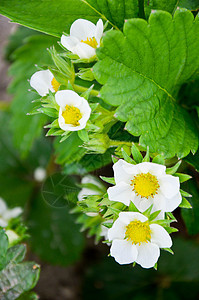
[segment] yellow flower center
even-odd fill
[[[55,78],[54,76],[51,82],[51,84],[55,92],[57,92],[60,86],[60,84]]]
[[[82,117],[82,115],[79,109],[76,107],[68,105],[66,105],[65,109],[66,110],[62,112],[62,115],[65,120],[66,125],[67,124],[70,124],[75,126],[79,126],[80,125],[79,121]]]
[[[82,40],[80,41],[94,48],[97,48],[98,43],[97,42],[95,38],[96,37],[91,37],[93,38],[87,38],[87,40],[85,41]]]
[[[133,190],[136,194],[146,198],[148,199],[148,197],[154,197],[155,193],[156,195],[159,188],[160,187],[156,176],[153,175],[148,172],[149,173],[141,173],[135,176],[133,180],[132,179]]]
[[[138,220],[135,220],[131,222],[126,226],[126,230],[125,234],[126,238],[132,242],[132,244],[140,244],[141,243],[150,241],[151,237],[151,232],[148,221],[144,222],[142,222]]]

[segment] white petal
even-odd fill
[[[119,217],[114,223],[112,227],[109,229],[108,230],[108,239],[111,241],[115,239],[124,239],[125,237],[126,228],[126,224],[123,223],[120,219]]]
[[[149,242],[147,243],[142,243],[139,247],[138,243],[136,246],[138,251],[138,255],[136,261],[139,264],[144,268],[150,268],[154,266],[158,259],[160,255],[160,251],[159,247],[155,244]]]
[[[132,221],[137,220],[142,221],[140,222],[144,222],[148,220],[148,218],[142,214],[137,212],[121,212],[120,211],[119,216],[120,221],[127,225]]]
[[[138,204],[138,209],[142,212],[143,212],[149,208],[153,203],[153,199],[151,196],[150,198],[146,199],[148,198],[142,198],[140,201],[139,206]]]
[[[99,193],[100,192],[96,191],[86,188],[81,188],[83,189],[79,192],[78,196],[78,200],[80,201],[84,200],[84,197],[91,195],[98,195]]]
[[[72,52],[73,52],[74,49],[79,42],[80,41],[76,38],[72,36],[68,36],[62,35],[61,40],[61,44],[67,49]]]
[[[60,90],[62,91],[58,91],[55,95],[55,99],[58,105],[64,110],[66,105],[72,105],[78,108],[79,108],[82,103],[82,99],[84,99],[84,98],[79,96],[76,92],[69,90]]]
[[[5,212],[4,217],[6,220],[10,220],[10,219],[18,217],[22,212],[22,208],[18,207],[16,207],[12,209],[9,209]]]
[[[85,214],[90,217],[94,217],[98,216],[98,213],[93,212],[89,212]]]
[[[120,202],[123,203],[128,206],[133,196],[133,192],[130,185],[127,184],[123,182],[120,182],[120,183],[112,187],[109,187],[107,191],[109,199],[109,200],[114,201]]]
[[[87,59],[91,58],[96,55],[96,52],[95,48],[92,47],[85,43],[81,42],[79,42],[75,47],[72,52],[75,54],[77,54],[80,58],[81,59]]]
[[[91,110],[91,109],[87,101],[83,98],[82,103],[79,107],[80,111],[82,115],[82,117],[79,121],[80,125],[86,124],[89,118],[90,118]]]
[[[162,165],[154,163],[148,162],[144,162],[137,165],[138,169],[139,167],[140,172],[144,173],[148,173],[148,172],[152,174],[153,175],[160,176],[165,174],[166,167]]]
[[[171,198],[176,195],[179,191],[180,185],[179,181],[179,177],[175,177],[171,175],[164,175],[166,176],[162,176],[159,180],[160,188],[160,190],[165,197],[167,198]]]
[[[89,21],[84,19],[77,19],[71,26],[70,31],[70,35],[75,37],[80,40],[78,41],[85,40],[90,37],[93,38],[96,30],[96,25]]]
[[[100,19],[99,19],[96,25],[96,28],[95,37],[98,44],[98,48],[100,45],[100,41],[102,37],[103,33],[103,21]]]
[[[154,220],[161,220],[165,219],[165,212],[163,211],[162,210]]]
[[[170,236],[166,230],[161,226],[157,224],[152,224],[150,225],[151,233],[151,242],[158,245],[161,248],[170,248],[172,245],[172,241]]]
[[[7,206],[5,202],[1,197],[0,199],[0,215],[4,215],[2,214],[7,210]]]
[[[117,184],[122,181],[127,183],[130,184],[132,179],[133,179],[133,175],[137,170],[137,169],[134,171],[133,165],[128,163],[125,161],[121,159],[120,158],[113,166],[114,176],[116,184]],[[126,171],[126,167],[128,170],[128,171],[132,169],[132,172],[130,173]]]
[[[165,211],[167,212],[171,212],[177,208],[180,204],[182,201],[182,197],[180,192],[179,191],[176,195],[171,198],[165,198]]]
[[[108,240],[108,230],[109,230],[106,226],[102,225],[101,224],[101,229],[100,236],[103,236],[105,240]]]
[[[118,263],[121,264],[127,264],[131,263],[135,261],[137,257],[137,250],[136,246],[129,242],[125,240],[114,240],[111,247],[110,252],[111,256],[113,256]]]
[[[20,237],[12,230],[6,230],[6,232],[5,232],[8,237],[9,243],[11,244],[12,243]]]
[[[0,218],[0,225],[1,227],[5,227],[9,224],[2,218]]]
[[[37,91],[39,95],[44,96],[48,94],[49,92],[49,90],[53,92],[54,92],[54,90],[51,83],[54,76],[53,75],[49,70],[42,70],[33,74],[30,80],[30,83],[31,87]]]

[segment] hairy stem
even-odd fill
[[[76,93],[77,92],[82,93],[87,91],[89,89],[85,87],[84,87],[74,84],[73,87]],[[90,95],[94,96],[98,96],[99,95],[99,91],[93,89],[93,90],[90,91]]]

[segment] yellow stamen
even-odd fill
[[[142,222],[138,220],[135,220],[131,222],[126,226],[126,230],[125,234],[126,238],[132,242],[132,244],[138,244],[140,245],[141,243],[150,241],[151,237],[151,232],[148,221],[144,222]]]
[[[80,125],[79,121],[82,117],[82,115],[79,109],[76,107],[68,105],[66,105],[65,109],[66,110],[62,112],[62,115],[65,120],[66,125],[67,124],[70,124],[75,126],[79,126]]]
[[[97,41],[96,41],[95,37],[91,37],[93,38],[87,38],[87,40],[85,41],[82,40],[80,41],[96,49],[98,45]]]
[[[55,78],[54,76],[51,82],[51,84],[55,92],[57,92],[60,86],[60,84]]]
[[[132,179],[133,190],[136,194],[146,198],[148,199],[150,197],[154,197],[155,193],[156,195],[159,188],[160,187],[156,176],[153,175],[148,172],[149,173],[141,173],[135,176],[133,180]]]

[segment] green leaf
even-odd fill
[[[174,251],[173,253],[172,249],[168,248],[164,248],[162,249],[172,254],[173,255],[174,255]]]
[[[18,0],[1,0],[0,7],[0,13],[8,17],[13,21],[23,25],[55,36],[60,37],[63,32],[69,33],[70,26],[76,19],[81,18],[89,20],[95,23],[101,18],[106,21],[108,20],[111,26],[122,28],[124,21],[139,16],[138,0],[133,0],[129,1],[125,0],[102,0],[98,1],[94,0],[58,0],[60,1],[45,0],[41,1],[37,0],[32,1],[26,0],[21,0],[19,5]],[[156,9],[165,10],[172,13],[178,0],[171,0],[167,1],[163,0],[157,0],[151,1],[145,0],[145,11],[147,18],[152,9]]]
[[[180,173],[176,173],[173,175],[179,177],[180,183],[186,182],[187,181],[191,179],[193,177],[187,174]]]
[[[89,4],[101,14],[107,18],[105,19],[108,19],[110,23],[115,25],[120,28],[122,28],[125,19],[134,18],[132,17],[137,17],[139,12],[138,9],[138,1],[136,0],[127,1],[125,0],[107,0],[109,1],[103,0],[99,1],[93,0],[87,0],[83,2],[86,2]]]
[[[8,90],[14,95],[11,105],[11,114],[10,125],[13,133],[14,143],[23,157],[27,156],[34,141],[37,137],[41,135],[43,125],[46,121],[46,116],[41,115],[31,116],[25,115],[38,104],[37,103],[31,104],[33,100],[38,98],[38,94],[29,92],[30,86],[29,82],[27,80],[31,77],[33,73],[37,71],[35,64],[43,65],[51,63],[51,59],[48,52],[45,49],[57,41],[57,39],[39,34],[33,36],[33,31],[29,30],[30,37],[27,37],[27,32],[25,32],[25,40],[21,39],[22,46],[17,49],[12,55],[14,61],[9,70],[9,73],[13,78]]]
[[[115,184],[115,180],[114,177],[110,177],[100,176],[101,179],[106,182],[114,185]]]
[[[24,259],[26,252],[26,246],[22,244],[18,245],[16,245],[8,249],[6,257],[7,263],[19,263]]]
[[[160,209],[159,211],[153,212],[154,213],[150,214],[149,219],[149,221],[151,221],[155,219],[159,214],[161,211]]]
[[[153,208],[153,203],[148,209],[143,212],[143,213],[148,219],[150,217],[152,208]]]
[[[100,15],[86,4],[79,0],[73,0],[72,2],[68,0],[61,0],[57,1],[47,0],[42,1],[38,0],[31,1],[27,0],[22,0],[19,5],[18,1],[14,0],[2,0],[0,4],[0,13],[8,17],[13,21],[29,27],[55,36],[60,37],[63,32],[68,32],[71,25],[76,19],[81,18],[87,19],[95,23],[99,19]]]
[[[24,293],[18,298],[16,299],[18,300],[38,300],[39,298],[39,297],[36,293],[32,292],[26,292],[28,293]]]
[[[198,10],[199,8],[199,4],[198,0],[180,0],[178,6],[184,8],[186,8],[190,10]]]
[[[34,0],[34,2],[27,0],[20,1],[20,5],[16,0],[2,0],[0,4],[0,13],[12,19],[13,21],[29,27],[58,37],[64,32],[69,32],[70,26],[76,19],[81,18],[89,20],[95,23],[97,22],[99,18],[108,19],[112,25],[122,27],[125,19],[126,19],[138,16],[138,7],[137,0],[128,1],[124,0],[103,1],[87,0],[72,0],[74,1],[66,0],[53,1],[51,0],[44,0],[41,2],[38,0]]]
[[[39,275],[40,271],[39,266],[31,262],[22,262],[24,263],[16,264],[10,264],[4,269],[0,272],[0,298],[3,300],[15,299],[20,296],[23,292],[28,291],[33,288],[36,284],[39,278]]]
[[[160,155],[156,155],[153,159],[152,162],[155,163],[163,165],[165,165],[165,161],[163,156],[159,154]]]
[[[145,13],[146,17],[149,17],[151,10],[161,10],[166,11],[172,13],[173,13],[174,10],[179,1],[177,0],[154,0],[152,1],[144,0],[145,4]]]
[[[87,133],[86,129],[81,129],[83,130],[78,131],[78,135],[81,140],[85,142],[88,142],[89,140],[88,131]]]
[[[66,164],[64,171],[65,174],[76,174],[83,175],[87,173],[92,172],[105,166],[111,163],[112,162],[111,153],[112,155],[112,150],[108,150],[103,154],[87,154],[82,157],[79,162],[77,162],[70,164]]]
[[[180,9],[175,12],[173,19],[170,14],[162,11],[156,11],[151,14],[148,23],[144,20],[140,19],[136,19],[128,20],[124,26],[124,33],[112,30],[106,33],[103,40],[103,47],[97,49],[97,54],[99,61],[94,67],[94,74],[99,83],[104,85],[99,93],[105,102],[115,106],[119,106],[116,112],[117,118],[123,122],[127,122],[126,127],[129,132],[136,136],[140,136],[140,144],[144,147],[149,146],[151,152],[157,152],[167,157],[172,157],[176,154],[180,157],[185,157],[191,150],[194,154],[198,147],[198,137],[196,125],[187,111],[178,104],[176,100],[178,87],[186,81],[195,76],[199,67],[199,63],[197,60],[199,44],[199,40],[194,38],[199,34],[199,20],[198,15],[195,20],[192,13],[186,10]]]
[[[60,164],[73,163],[71,162],[76,161],[80,160],[85,153],[86,151],[84,148],[80,147],[82,145],[82,141],[79,137],[77,132],[73,132],[66,140],[60,143],[60,139],[59,138],[55,140],[54,144],[56,160],[56,163]]]
[[[186,198],[182,197],[182,201],[180,205],[179,206],[179,207],[184,208],[192,208],[191,204],[189,202]]]
[[[32,262],[21,262],[23,259],[27,248],[23,245],[18,245],[11,247],[7,250],[8,246],[8,240],[7,236],[2,228],[0,231],[0,249],[1,261],[2,259],[2,254],[4,257],[4,265],[1,264],[0,279],[0,299],[4,300],[15,299],[22,294],[27,291],[33,288],[36,284],[39,278],[40,268],[39,266]]]
[[[173,167],[169,168],[166,169],[166,173],[171,175],[175,174],[182,162],[183,161],[178,161]]]
[[[132,201],[131,200],[129,207],[129,211],[138,212],[140,212]]]
[[[7,235],[5,233],[4,229],[0,228],[0,269],[1,271],[4,267],[6,263],[6,254],[8,247],[9,244]]]
[[[149,148],[147,145],[147,150],[145,155],[142,161],[145,162],[150,162],[150,155]]]
[[[182,190],[183,189],[180,189],[181,195],[185,197],[192,197],[192,195],[187,192]]]
[[[136,163],[141,163],[143,159],[142,155],[136,145],[133,143],[131,149],[132,155]]]
[[[194,235],[199,233],[199,221],[198,223],[199,215],[199,195],[198,190],[197,183],[193,181],[190,181],[185,184],[187,190],[192,193],[192,198],[189,199],[192,209],[182,209],[181,212],[182,217],[186,225],[187,230],[189,234]]]
[[[124,149],[123,147],[121,150],[121,152],[123,157],[125,161],[132,164],[136,164],[134,160],[130,157]]]

